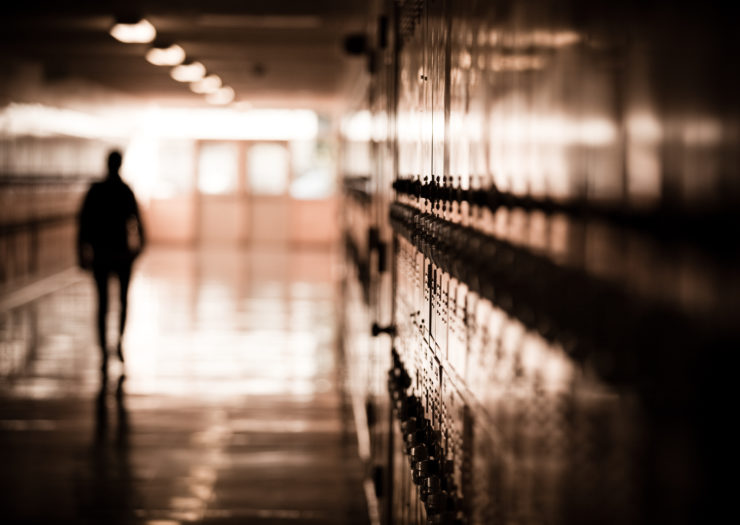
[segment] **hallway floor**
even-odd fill
[[[335,256],[323,251],[193,251],[151,248],[137,264],[131,287],[129,319],[124,343],[125,369],[111,355],[109,381],[101,386],[99,351],[95,343],[93,284],[87,275],[73,270],[47,284],[53,291],[24,304],[17,301],[0,313],[0,521],[51,523],[139,523],[167,525],[182,523],[363,524],[368,521],[350,405],[342,394],[335,340]],[[111,301],[109,346],[113,349],[118,313]],[[112,282],[111,298],[118,297]]]

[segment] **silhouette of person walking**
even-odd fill
[[[107,374],[108,352],[106,340],[106,321],[108,309],[108,290],[109,278],[112,274],[118,278],[120,286],[120,309],[119,336],[117,344],[117,355],[122,364],[124,360],[122,341],[127,313],[127,297],[133,262],[141,252],[144,246],[144,231],[137,203],[134,194],[127,184],[122,181],[119,172],[122,162],[122,154],[118,151],[112,151],[108,157],[108,174],[104,180],[92,184],[85,197],[79,216],[78,240],[77,244],[78,261],[81,268],[92,271],[96,287],[98,303],[97,318],[98,339],[102,354],[101,370],[104,376]]]

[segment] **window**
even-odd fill
[[[232,193],[237,189],[238,173],[237,167],[238,151],[237,144],[231,143],[207,143],[201,145],[198,160],[198,188],[201,193],[208,194],[227,194]]]
[[[253,195],[284,195],[288,187],[290,176],[290,165],[289,152],[283,144],[255,144],[249,147],[247,155],[247,174],[249,190]]]
[[[290,194],[292,198],[302,200],[326,199],[334,193],[334,173],[332,151],[329,143],[322,141],[296,141],[291,144],[294,178],[290,187]]]

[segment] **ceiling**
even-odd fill
[[[72,82],[81,82],[143,100],[173,105],[205,105],[203,96],[191,93],[188,86],[170,79],[169,68],[150,65],[144,58],[150,44],[121,44],[107,33],[117,16],[143,16],[156,27],[158,42],[176,43],[183,47],[189,60],[198,60],[236,91],[236,101],[256,107],[332,107],[348,96],[352,79],[362,67],[358,60],[343,53],[342,42],[345,35],[363,28],[368,2],[340,0],[200,0],[151,0],[138,2],[122,1],[38,2],[16,5],[3,15],[6,22],[0,36],[0,81],[10,85],[20,70],[34,68],[41,83],[47,86]],[[5,103],[13,97],[4,93]]]

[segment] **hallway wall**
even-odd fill
[[[8,289],[69,267],[75,264],[76,215],[89,183],[103,174],[106,155],[113,144],[107,141],[72,137],[44,137],[22,135],[3,137],[0,141],[0,289]]]
[[[725,436],[731,348],[737,348],[738,258],[738,76],[725,62],[739,48],[736,33],[723,10],[685,3],[508,2],[432,0],[382,1],[374,1],[364,54],[368,72],[357,84],[362,95],[343,123],[344,222],[347,269],[344,287],[344,344],[349,357],[351,384],[369,442],[366,456],[385,523],[695,523],[720,512],[730,500],[719,480],[730,445]]]

